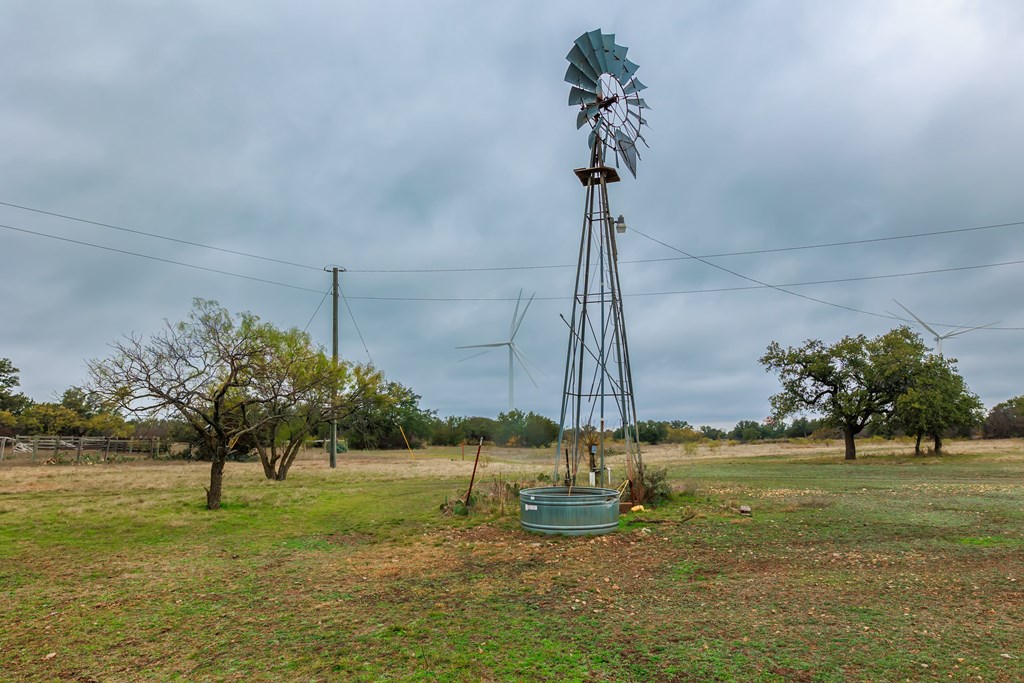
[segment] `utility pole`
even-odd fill
[[[332,333],[332,360],[335,367],[338,363],[338,310],[339,288],[339,272],[345,272],[344,268],[333,266],[329,269],[332,273],[333,326]],[[329,451],[329,464],[331,468],[336,468],[337,437],[337,421],[334,412],[334,406],[332,405],[331,433]],[[332,403],[335,402],[336,396],[332,396]],[[327,271],[328,267],[323,269]]]

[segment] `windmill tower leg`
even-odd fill
[[[636,413],[618,268],[614,226],[608,203],[607,185],[618,180],[617,172],[601,163],[600,151],[596,146],[592,152],[590,168],[575,171],[587,190],[571,317],[564,378],[559,436],[555,460],[555,477],[557,481],[565,453],[563,480],[567,486],[582,484],[577,479],[581,462],[586,462],[599,484],[604,486],[604,431],[608,422],[619,423],[627,448],[626,470],[634,502],[643,499],[643,466],[636,435]],[[614,410],[618,419],[607,420],[606,410]],[[593,445],[597,453],[589,451]]]

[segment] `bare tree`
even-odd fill
[[[221,504],[224,465],[239,439],[259,429],[274,413],[259,409],[268,399],[251,390],[255,378],[264,368],[275,329],[251,313],[243,313],[234,317],[215,302],[196,298],[187,320],[174,324],[167,323],[164,329],[147,339],[132,334],[112,344],[113,354],[105,360],[91,360],[88,365],[93,389],[101,398],[134,415],[160,418],[177,414],[195,430],[203,452],[211,461],[210,484],[206,491],[207,509],[218,509]]]

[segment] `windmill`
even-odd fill
[[[526,366],[533,363],[519,350],[515,343],[515,338],[524,319],[527,311],[535,296],[532,295],[520,313],[520,308],[522,297],[522,290],[520,290],[515,309],[512,318],[509,331],[509,337],[507,341],[461,346],[455,348],[460,349],[485,348],[486,350],[463,359],[463,361],[480,356],[496,348],[504,346],[508,347],[509,371],[508,383],[509,399],[509,413],[514,409],[514,361],[518,359],[521,366],[536,388],[536,382]]]
[[[569,63],[564,80],[571,85],[567,104],[578,107],[576,122],[577,130],[589,123],[589,166],[573,171],[585,188],[584,212],[571,317],[565,321],[569,328],[559,433],[555,455],[555,480],[564,466],[564,483],[570,487],[575,485],[581,462],[586,456],[592,482],[604,485],[606,412],[616,411],[627,447],[626,469],[634,501],[643,500],[643,473],[636,428],[637,421],[617,259],[616,233],[626,232],[623,217],[614,222],[608,201],[608,185],[620,180],[618,172],[606,163],[623,164],[635,178],[638,158],[637,141],[646,142],[640,132],[646,121],[642,112],[649,107],[638,94],[646,88],[635,76],[638,66],[626,58],[627,48],[616,44],[614,34],[604,34],[598,29],[577,37],[566,58]]]
[[[961,325],[944,334],[940,334],[934,329],[897,300],[893,299],[893,301],[911,316],[924,328],[933,335],[936,345],[936,353],[942,357],[942,340],[957,336],[975,330],[988,328],[1000,323],[995,322],[977,326],[969,326]]]

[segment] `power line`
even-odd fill
[[[920,238],[1024,226],[1024,220],[1001,223],[890,236],[785,247],[694,255],[686,254],[678,257],[622,260],[621,264],[635,264],[705,259],[766,254],[847,246]],[[321,270],[320,267],[219,247],[130,228],[0,200],[0,205],[77,222],[221,252],[304,269]],[[348,273],[376,274],[484,272],[494,272],[574,268],[576,264],[541,264],[535,265],[475,267],[385,269],[350,269]]]
[[[821,280],[786,283],[782,283],[775,285],[757,285],[708,289],[638,293],[624,296],[651,296],[675,294],[707,293],[752,290],[769,288],[806,286],[886,279],[950,272],[982,269],[1005,266],[1024,264],[1024,259],[1012,261],[966,266],[962,266],[869,276],[862,276]],[[898,316],[883,316],[902,320],[906,319]]]
[[[768,288],[819,303],[877,317],[904,321],[901,317],[875,313],[829,302],[780,288],[897,278],[958,271],[983,269],[1024,264],[1024,260],[877,275],[788,283],[777,285],[762,282],[709,262],[708,265],[754,283],[750,286],[632,293],[624,293],[623,297],[639,297],[715,293],[752,290]],[[130,251],[6,225],[0,223],[0,228],[155,261],[311,293],[321,294],[320,290],[265,279]],[[344,299],[348,307],[348,299],[374,301],[417,302],[489,302],[512,301],[512,297],[463,297],[349,296]],[[630,227],[633,232],[675,251],[685,252]],[[567,296],[536,296],[535,300],[544,301],[566,300]],[[1016,331],[1024,328],[1016,327],[994,327],[986,329]],[[317,313],[326,297],[325,294],[313,315]],[[696,260],[703,260],[701,256],[688,256]],[[364,341],[364,350],[370,355]],[[312,323],[312,317],[306,327]],[[953,326],[935,323],[941,326]]]
[[[371,364],[375,364],[368,349],[353,312],[349,304],[348,299],[342,290],[339,287],[339,292],[348,311],[358,336],[369,359]]]
[[[106,223],[39,209],[7,202],[0,201],[0,205],[6,206],[22,210],[106,228],[187,245],[250,258],[307,269],[320,270],[317,267],[259,255],[200,243]]]
[[[847,246],[970,232],[1010,227],[1024,226],[1024,221],[1004,223],[883,237],[784,247],[694,255],[687,254],[679,257],[620,260],[620,264],[636,264],[692,260],[764,254]],[[348,272],[356,273],[379,273],[384,274],[417,273],[476,272],[574,268],[576,264],[547,264],[549,265],[486,267],[434,268],[414,269],[353,269]]]
[[[879,318],[890,319],[901,319],[893,315],[881,314],[832,302],[785,289],[782,287],[791,287],[796,285],[774,285],[745,275],[712,262],[702,257],[692,255],[685,251],[667,243],[650,236],[632,227],[632,231],[658,244],[712,267],[744,280],[793,296],[824,305]],[[876,277],[853,278],[849,280],[882,279],[877,275]],[[979,267],[992,267],[993,264]]]
[[[659,292],[642,292],[624,293],[623,297],[640,297],[667,296],[681,294],[715,294],[725,292],[741,292],[768,289],[776,289],[780,287],[808,287],[812,285],[831,285],[876,280],[890,280],[896,278],[910,278],[915,275],[926,275],[959,270],[976,270],[1003,266],[1024,264],[1024,259],[1016,261],[1004,261],[997,263],[983,263],[972,265],[951,266],[947,268],[934,268],[927,270],[914,270],[907,272],[891,272],[878,275],[860,275],[853,278],[837,278],[829,280],[813,280],[796,283],[784,283],[777,285],[759,284],[742,287],[719,287],[689,290],[671,290]],[[349,296],[350,299],[372,301],[515,301],[514,297],[426,297],[370,296]],[[539,296],[534,298],[539,301],[557,301],[569,298],[564,296]],[[876,314],[882,317],[889,317],[901,322],[901,316]],[[755,279],[745,279],[757,283]]]
[[[111,247],[73,239],[25,229],[3,224],[0,224],[0,228],[79,245],[112,252],[190,268],[252,281],[303,291],[311,292],[319,294],[319,290],[269,280],[197,265]]]
[[[331,292],[333,288],[333,284],[324,294],[321,300],[306,325],[303,329],[303,332],[306,332],[316,316],[323,304],[327,297]]]

